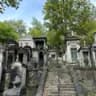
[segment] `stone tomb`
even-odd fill
[[[33,37],[32,39],[32,37],[28,35],[26,36],[21,38],[18,42],[19,42],[19,46],[23,47],[24,49],[25,46],[29,46],[32,50],[31,53],[32,51],[32,60],[33,58],[38,65],[37,66],[39,67],[44,65],[42,64],[46,64],[47,62],[47,41],[46,37]]]

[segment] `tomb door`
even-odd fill
[[[8,70],[10,70],[11,66],[11,65],[15,60],[15,54],[13,50],[10,50],[8,53],[7,66]]]
[[[40,67],[42,67],[44,63],[44,56],[43,52],[40,52],[39,55],[39,61]]]
[[[19,53],[19,60],[22,64],[23,60],[23,53]]]
[[[77,61],[77,48],[71,48],[71,54],[72,62]]]
[[[84,63],[87,67],[89,63],[88,55],[88,52],[86,51],[87,52],[83,52]]]

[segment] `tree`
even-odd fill
[[[88,30],[90,26],[86,26],[90,24],[91,20],[93,21],[95,16],[96,16],[95,14],[96,12],[95,7],[91,4],[89,0],[47,0],[44,6],[45,23],[48,28],[49,28],[49,32],[51,31],[52,35],[53,33],[55,34],[54,37],[55,40],[54,41],[58,43],[55,45],[59,45],[59,47],[61,43],[62,45],[62,38],[60,37],[64,36],[65,37],[66,35],[71,33],[72,31],[77,33],[77,34],[81,36],[84,35],[82,36],[87,36],[87,34],[89,30]]]
[[[29,28],[29,34],[30,34],[34,37],[38,37],[46,35],[45,34],[45,30],[46,32],[44,25],[39,21],[35,18],[33,18],[32,22],[32,26],[33,27]]]
[[[3,13],[7,6],[8,7],[18,8],[19,6],[20,1],[23,1],[21,0],[0,0],[0,13]]]
[[[11,27],[13,26],[9,26],[11,25],[4,23],[6,22],[0,22],[0,42],[2,42],[2,43],[7,39],[12,39],[17,40],[18,38],[18,33]]]
[[[95,31],[96,33],[96,20],[92,21],[94,20],[90,21],[90,23],[85,24],[85,26],[87,30],[87,31],[86,35],[82,36],[81,34],[80,38],[81,36],[81,41],[85,41],[86,41],[86,45],[90,45],[89,44],[91,45],[92,44],[94,40],[94,36],[93,35]],[[83,37],[83,38],[82,39],[82,37]],[[81,42],[81,43],[82,43],[83,42]]]
[[[16,32],[20,35],[18,36],[23,36],[21,35],[26,34],[26,27],[25,23],[21,20],[15,20],[17,21],[13,20],[8,20],[10,21],[3,21],[6,23],[10,25],[15,31]]]
[[[54,30],[47,31],[46,34],[48,42],[48,44],[50,47],[62,47],[60,45],[64,43],[63,41],[62,43],[63,39],[61,42],[61,37],[59,36],[61,36],[59,32],[57,32],[53,29]],[[58,46],[58,45],[59,45],[60,46]]]

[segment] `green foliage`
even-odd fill
[[[53,30],[51,30],[48,32],[46,32],[47,40],[48,40],[48,44],[52,47],[61,47],[59,46],[63,44],[61,43],[65,43],[61,41],[63,41],[62,38],[62,34],[60,32],[56,32],[53,28]]]
[[[51,34],[55,34],[52,39],[54,39],[54,41],[58,43],[58,45],[62,44],[62,41],[61,36],[66,36],[66,34],[70,34],[71,31],[72,33],[72,31],[77,33],[77,34],[81,36],[85,36],[85,38],[88,34],[89,30],[91,23],[90,25],[91,19],[93,22],[95,15],[96,11],[95,7],[91,4],[89,0],[47,0],[44,7],[45,21],[45,23],[48,29],[49,29],[49,33],[48,33],[49,35],[51,31]],[[57,41],[60,40],[59,42]],[[53,45],[52,43],[51,45]]]
[[[15,31],[19,33],[19,36],[22,36],[22,34],[26,34],[26,27],[25,23],[21,20],[15,20],[17,21],[13,20],[9,20],[11,21],[3,21],[12,27]]]
[[[32,22],[32,26],[33,27],[29,28],[29,34],[33,36],[34,37],[39,37],[45,35],[45,28],[43,24],[35,18],[33,18]]]
[[[92,44],[94,40],[94,32],[96,32],[96,20],[92,21],[91,21],[85,24],[86,29],[87,31],[86,30],[86,35],[81,36],[83,35],[79,36],[81,37],[81,44],[83,44],[83,41],[86,41],[86,45]]]
[[[0,13],[3,13],[7,6],[8,7],[18,8],[20,1],[23,1],[21,0],[0,0]]]
[[[6,22],[0,22],[0,42],[2,42],[3,43],[6,39],[11,38],[9,39],[14,39],[14,40],[18,39],[18,33],[11,27],[13,26],[9,26],[11,25],[4,23]]]
[[[38,37],[42,36],[42,32],[40,30],[33,28],[34,29],[30,29],[30,35],[32,35],[34,37]]]

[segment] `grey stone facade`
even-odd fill
[[[35,62],[40,64],[40,62],[46,64],[47,62],[47,41],[46,37],[33,37],[32,39],[32,37],[28,35],[29,36],[27,36],[20,38],[21,39],[17,42],[19,42],[19,46],[25,47],[26,45],[32,48],[32,57],[35,61]],[[41,59],[42,59],[42,60],[41,61]]]

